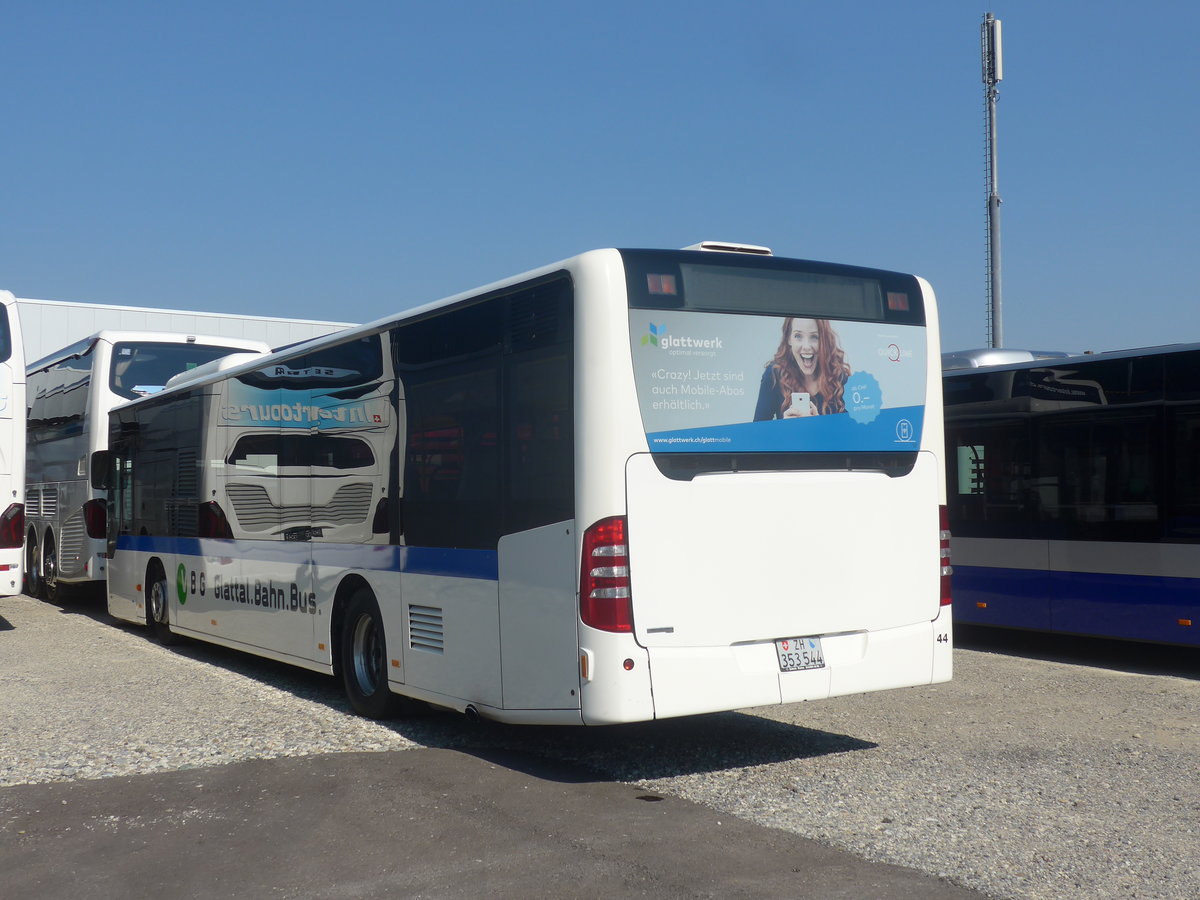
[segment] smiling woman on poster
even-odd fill
[[[783,321],[781,341],[773,359],[766,365],[761,382],[753,421],[811,416],[845,412],[844,390],[850,371],[836,333],[827,319],[788,317]]]

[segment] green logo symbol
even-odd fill
[[[177,568],[176,587],[177,595],[180,605],[186,604],[187,582],[186,576],[187,574],[185,565],[181,563]]]
[[[647,334],[643,335],[641,342],[642,347],[648,344],[659,347],[659,338],[667,332],[666,325],[656,325],[649,322],[649,329]]]

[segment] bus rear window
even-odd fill
[[[272,434],[246,435],[240,438],[226,460],[231,465],[275,471],[280,468],[308,468],[359,469],[374,466],[375,460],[370,444],[360,438],[319,434]]]

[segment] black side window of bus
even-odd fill
[[[1057,416],[1040,423],[1038,451],[1041,464],[1039,491],[1042,497],[1041,518],[1047,527],[1047,537],[1070,540],[1153,541],[1159,538],[1158,463],[1161,441],[1161,410],[1157,409],[1101,414],[1087,411],[1078,414]]]
[[[332,385],[342,383],[348,386],[368,387],[382,377],[381,341],[376,333],[310,353],[304,358],[305,364],[319,377],[314,380],[314,385]]]
[[[946,380],[944,391],[947,447],[948,503],[953,533],[966,537],[1031,537],[1030,528],[1035,519],[1036,494],[1031,473],[1031,428],[1024,371],[986,374],[961,374]]]
[[[501,356],[501,318],[496,304],[483,303],[397,328],[393,338],[407,429],[403,459],[403,524],[408,545],[484,549],[495,549],[500,532],[500,478],[499,391]]]
[[[1174,540],[1200,541],[1200,404],[1192,404],[1189,408],[1170,410],[1167,441],[1172,458],[1168,469],[1172,474],[1172,482],[1163,495],[1167,508],[1164,512],[1165,537]]]
[[[1163,534],[1165,496],[1179,493],[1163,484],[1163,456],[1173,443],[1177,449],[1188,429],[1176,411],[1174,436],[1164,430],[1164,370],[1160,357],[1108,360],[953,378],[946,394],[946,425],[952,529],[963,536],[1040,538],[1056,540],[1157,541]],[[1176,518],[1187,520],[1181,509]]]
[[[1030,436],[1028,418],[1011,417],[1000,420],[947,422],[947,468],[951,478],[948,499],[953,532],[962,536],[1029,537],[1029,527],[1034,518],[1033,508],[1036,504],[1036,491],[1029,474]]]
[[[1134,358],[1049,367],[1038,371],[1041,380],[1030,379],[1031,408],[1037,415],[1038,486],[1042,532],[1048,537],[1067,540],[1154,541],[1161,537],[1160,517],[1163,378],[1162,358]]]
[[[121,490],[128,493],[123,510],[137,526],[139,535],[194,537],[198,535],[200,460],[196,449],[201,447],[202,407],[197,395],[189,394],[171,396],[167,402],[153,404],[139,412],[137,433],[127,444],[129,456],[129,483],[122,483]]]
[[[570,350],[568,346],[515,354],[508,362],[505,381],[505,415],[507,440],[505,533],[513,533],[573,518],[574,476],[572,380]]]
[[[4,307],[0,307],[0,362],[5,362],[12,356],[12,346],[11,327],[9,319],[10,313],[8,308]]]
[[[1170,482],[1163,488],[1164,512],[1164,537],[1171,540],[1200,542],[1200,350],[1167,355],[1164,376],[1167,405],[1167,417],[1164,440],[1166,455],[1165,471],[1171,473]]]
[[[69,358],[49,368],[32,374],[27,380],[27,403],[29,407],[29,424],[31,444],[78,432],[82,427],[91,375],[92,354],[88,353],[82,356]]]
[[[502,417],[506,439],[503,531],[510,534],[574,518],[573,372],[573,292],[570,280],[561,278],[517,292],[508,298]]]
[[[501,535],[573,518],[573,435],[571,403],[571,286],[563,279],[533,286],[429,319],[395,328],[393,341],[407,428],[403,453],[403,526],[407,545],[495,549]]]
[[[112,486],[113,504],[110,510],[110,527],[115,526],[116,534],[128,535],[133,533],[133,497],[132,462],[129,446],[121,445],[113,452],[114,478]]]

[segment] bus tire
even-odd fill
[[[41,597],[49,602],[54,602],[58,598],[57,556],[53,532],[47,531],[40,547],[40,575]]]
[[[160,562],[153,560],[147,570],[145,587],[146,597],[146,621],[154,640],[165,647],[177,643],[177,637],[169,626],[169,587],[164,570]]]
[[[396,715],[399,710],[399,699],[389,688],[387,678],[388,658],[383,624],[377,601],[371,591],[360,586],[351,596],[347,604],[340,635],[341,665],[344,688],[348,699],[355,712],[368,718],[381,719]]]
[[[27,535],[24,551],[23,593],[32,598],[38,598],[41,589],[39,545],[35,533],[31,530]]]

